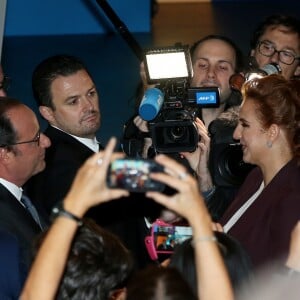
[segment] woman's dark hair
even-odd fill
[[[139,299],[144,300],[196,300],[197,298],[193,293],[189,285],[177,269],[169,267],[165,268],[156,266],[149,266],[144,269],[137,272],[130,281],[127,287],[127,295],[126,300],[135,300]]]
[[[218,242],[218,246],[225,263],[232,285],[235,291],[246,281],[250,281],[252,274],[252,263],[247,253],[237,240],[222,232],[214,232]],[[182,243],[176,246],[175,250],[171,258],[169,266],[178,269],[184,276],[184,277],[190,285],[195,295],[197,295],[197,282],[195,264],[195,254],[194,249],[191,243],[191,239],[187,239]]]
[[[56,297],[56,299],[63,300],[71,299],[74,300],[95,300],[105,300],[109,299],[109,295],[116,290],[125,287],[128,279],[131,275],[133,271],[133,259],[130,252],[125,248],[119,238],[107,230],[102,228],[90,219],[85,219],[83,226],[79,227],[72,243],[66,266]],[[40,246],[45,236],[45,231],[39,238],[36,245],[36,249]]]

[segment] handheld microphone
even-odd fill
[[[246,81],[248,81],[254,78],[260,77],[264,77],[273,74],[280,74],[281,72],[281,67],[276,63],[270,63],[263,66],[263,67],[255,71],[250,72],[245,75]]]
[[[143,120],[148,121],[152,120],[156,117],[160,110],[162,106],[164,99],[164,95],[162,91],[160,89],[156,88],[150,88],[148,89],[147,89],[141,102],[139,108],[139,114],[140,116]]]
[[[240,91],[242,86],[246,80],[247,81],[248,81],[255,78],[258,78],[266,76],[273,74],[280,74],[281,72],[281,67],[276,63],[271,63],[264,65],[262,68],[248,72],[244,75],[239,73],[240,74],[236,74],[232,75],[229,81],[232,89]]]

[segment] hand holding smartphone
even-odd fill
[[[150,178],[150,173],[155,172],[163,172],[164,167],[157,163],[153,160],[147,159],[124,158],[122,159],[118,159],[112,162],[108,170],[107,183],[110,188],[120,188],[125,189],[131,192],[161,191],[164,189],[165,185],[161,183]]]

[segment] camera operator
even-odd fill
[[[220,184],[214,178],[217,172],[220,157],[215,154],[228,144],[235,142],[232,137],[234,129],[237,124],[238,109],[241,102],[241,96],[239,91],[231,89],[230,83],[230,79],[233,74],[241,72],[244,66],[244,61],[242,52],[232,40],[227,37],[220,35],[208,35],[193,44],[190,50],[192,60],[194,75],[191,81],[191,86],[204,87],[218,86],[220,94],[220,106],[217,108],[203,108],[200,116],[209,132],[211,140],[210,144],[209,163],[198,165],[198,171],[199,181],[203,183],[200,187],[204,190],[212,190],[211,196],[207,200],[208,207],[213,219],[219,219],[237,192],[239,185],[224,184]],[[185,157],[189,160],[190,164],[194,166],[196,157],[189,153],[184,153]]]
[[[243,71],[244,67],[244,61],[242,52],[232,40],[227,37],[220,35],[209,35],[194,43],[190,48],[194,74],[191,80],[191,87],[210,87],[215,86],[219,88],[220,94],[220,106],[217,108],[203,108],[201,118],[207,127],[209,127],[210,123],[218,117],[223,112],[231,107],[240,105],[241,101],[241,95],[231,89],[229,79],[234,74]]]
[[[219,207],[222,206],[222,213],[229,203],[229,200],[233,199],[237,188],[233,187],[226,188],[220,187],[215,187],[209,168],[209,156],[211,144],[208,129],[210,124],[225,111],[229,109],[234,111],[233,118],[230,114],[229,118],[232,118],[229,129],[226,133],[231,142],[235,142],[231,139],[234,128],[237,123],[237,108],[241,101],[240,93],[231,89],[229,80],[232,75],[243,70],[243,57],[242,53],[234,43],[229,38],[218,35],[209,35],[198,41],[190,48],[194,76],[191,78],[190,87],[218,88],[220,95],[220,106],[217,108],[203,108],[195,120],[195,124],[200,138],[195,152],[183,152],[172,154],[173,158],[175,155],[182,163],[187,164],[198,178],[199,186],[205,197],[212,214],[216,220],[219,216]],[[124,138],[134,137],[136,142],[135,149],[139,149],[133,155],[145,157],[153,157],[155,154],[155,150],[152,146],[152,140],[148,133],[148,125],[146,121],[142,120],[140,116],[135,116],[126,123]],[[136,107],[137,110],[145,90],[151,86],[147,82],[144,63],[142,63],[140,71],[142,82],[138,91]],[[210,200],[215,193],[220,196],[214,196],[214,205],[210,204]],[[223,124],[218,129],[222,130]]]

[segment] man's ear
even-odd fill
[[[294,73],[294,76],[300,76],[300,65],[298,65]]]
[[[39,109],[40,113],[43,117],[45,119],[50,123],[53,123],[54,117],[52,108],[51,108],[47,106],[39,106]]]
[[[5,164],[8,159],[9,159],[10,153],[12,151],[8,151],[7,148],[3,147],[1,147],[0,150],[0,160],[2,164]]]

